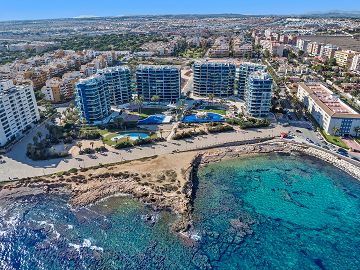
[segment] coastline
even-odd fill
[[[211,163],[254,155],[272,153],[279,153],[290,154],[295,152],[315,157],[333,165],[360,181],[360,167],[349,162],[344,159],[327,152],[308,145],[304,145],[280,140],[274,140],[265,142],[233,146],[227,146],[204,150],[178,153],[141,159],[125,163],[105,165],[90,169],[84,169],[73,173],[55,174],[45,177],[30,178],[0,185],[0,200],[14,199],[26,196],[44,194],[68,195],[70,205],[75,208],[89,205],[119,194],[129,195],[150,206],[155,210],[169,210],[177,214],[179,218],[173,225],[172,229],[183,236],[190,238],[192,223],[193,200],[195,196],[197,187],[197,175],[198,169]]]

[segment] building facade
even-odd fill
[[[117,106],[130,102],[131,98],[131,73],[129,68],[125,66],[118,66],[104,69],[98,71],[98,74],[105,76],[108,87],[110,91],[111,97],[111,104]]]
[[[360,114],[359,114],[339,99],[333,92],[323,85],[319,83],[300,83],[298,89],[297,96],[302,103],[324,131],[331,135],[349,136],[347,135],[355,136],[357,135],[355,129],[360,126]]]
[[[352,63],[350,69],[352,71],[360,71],[360,54],[356,54],[358,55],[355,55],[352,61]]]
[[[35,97],[32,84],[20,85],[14,85],[12,81],[8,80],[9,81],[0,81],[0,146],[3,146],[10,141],[22,135],[23,131],[31,127],[40,120],[40,116]]]
[[[259,71],[265,71],[266,69],[267,68],[263,65],[254,63],[242,63],[239,68],[238,73],[238,81],[237,94],[240,99],[244,99],[245,97],[246,84],[249,76],[252,72]]]
[[[195,62],[193,67],[194,73],[194,95],[199,96],[207,97],[211,94],[217,97],[228,97],[234,95],[235,91],[235,87],[236,65],[232,63],[212,62]]]
[[[341,67],[346,68],[350,68],[350,66],[352,62],[355,55],[358,54],[357,52],[349,50],[343,50],[339,51],[336,51],[334,57],[336,59],[336,63]]]
[[[81,79],[76,85],[76,95],[75,100],[81,119],[86,121],[86,123],[91,124],[95,124],[104,121],[107,117],[111,115],[111,96],[109,88],[108,88],[105,76],[98,74],[86,79]]]
[[[247,114],[253,117],[264,117],[268,116],[271,107],[272,89],[273,80],[271,76],[267,73],[263,71],[257,71],[250,74],[247,80],[245,95],[245,103]]]
[[[137,84],[138,94],[143,97],[145,102],[150,102],[154,96],[158,96],[160,98],[159,102],[176,102],[180,99],[181,93],[181,77],[180,68],[175,66],[168,66],[142,65],[138,65],[136,72],[136,80]]]

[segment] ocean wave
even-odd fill
[[[103,248],[101,247],[95,246],[97,245],[92,245],[91,241],[88,239],[84,239],[82,244],[79,244],[69,243],[69,246],[73,248],[79,252],[80,252],[81,248],[89,248],[89,249],[103,252]]]

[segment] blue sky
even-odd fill
[[[45,18],[62,18],[75,17],[84,15],[107,16],[132,15],[147,14],[145,15],[162,14],[211,14],[228,13],[251,14],[300,14],[312,12],[325,12],[333,10],[354,11],[360,11],[360,0],[0,0],[0,20],[44,19]]]

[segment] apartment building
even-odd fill
[[[245,40],[244,37],[235,37],[232,41],[232,49],[233,57],[243,58],[252,56],[253,48],[252,43]]]
[[[118,66],[104,69],[98,71],[98,74],[105,76],[107,84],[109,88],[111,96],[111,104],[117,106],[126,103],[130,102],[131,98],[131,74],[130,69],[126,66]]]
[[[267,73],[263,71],[255,71],[249,75],[246,85],[245,98],[245,102],[246,110],[247,114],[253,117],[264,117],[268,116],[271,107],[272,89],[273,80],[271,76]]]
[[[175,66],[153,65],[139,65],[136,70],[136,78],[138,94],[144,98],[144,101],[149,102],[151,101],[152,97],[156,96],[160,97],[160,102],[176,102],[180,99],[181,93],[181,77],[180,68]]]
[[[314,118],[320,126],[327,133],[331,135],[349,136],[348,135],[356,136],[355,128],[360,126],[360,115],[350,107],[343,102],[329,89],[320,83],[300,83],[298,89],[297,96]]]
[[[45,99],[54,103],[60,103],[62,100],[62,92],[65,91],[61,88],[63,88],[62,81],[60,78],[56,78],[56,77],[46,81],[46,85],[41,89],[42,94],[44,94],[44,97]]]
[[[298,39],[297,38],[297,43],[296,45],[299,50],[303,51],[307,51],[307,48],[309,44],[311,41],[312,40]]]
[[[194,95],[206,97],[212,94],[217,97],[228,97],[234,95],[235,85],[236,65],[232,63],[216,62],[209,62],[195,62],[193,67],[194,73],[194,89],[193,91]]]
[[[86,121],[86,123],[91,124],[95,124],[103,122],[105,119],[111,115],[111,95],[104,75],[97,74],[93,76],[86,79],[81,79],[76,85],[76,95],[75,99],[76,105],[82,119]]]
[[[360,53],[358,52],[357,52],[349,50],[339,50],[341,51],[336,51],[334,57],[336,60],[337,64],[341,67],[345,68],[349,68],[352,62],[355,55]]]
[[[360,71],[360,54],[356,54],[358,55],[355,55],[352,61],[352,63],[350,69],[352,71]]]
[[[209,50],[208,55],[209,53],[209,57],[216,58],[230,57],[230,40],[226,37],[220,37],[218,38],[217,38],[212,46]]]
[[[334,58],[335,54],[335,52],[339,50],[339,47],[338,47],[334,45],[328,44],[324,46],[321,49],[320,53],[320,57],[327,59],[331,59]]]
[[[239,68],[238,71],[238,80],[237,95],[240,99],[244,99],[245,97],[246,84],[251,73],[255,72],[256,71],[265,71],[266,69],[267,68],[263,65],[254,63],[242,63]]]
[[[14,85],[11,80],[5,80],[0,82],[0,146],[4,146],[10,141],[22,135],[23,132],[31,127],[40,120],[40,116],[35,97],[32,84]]]

